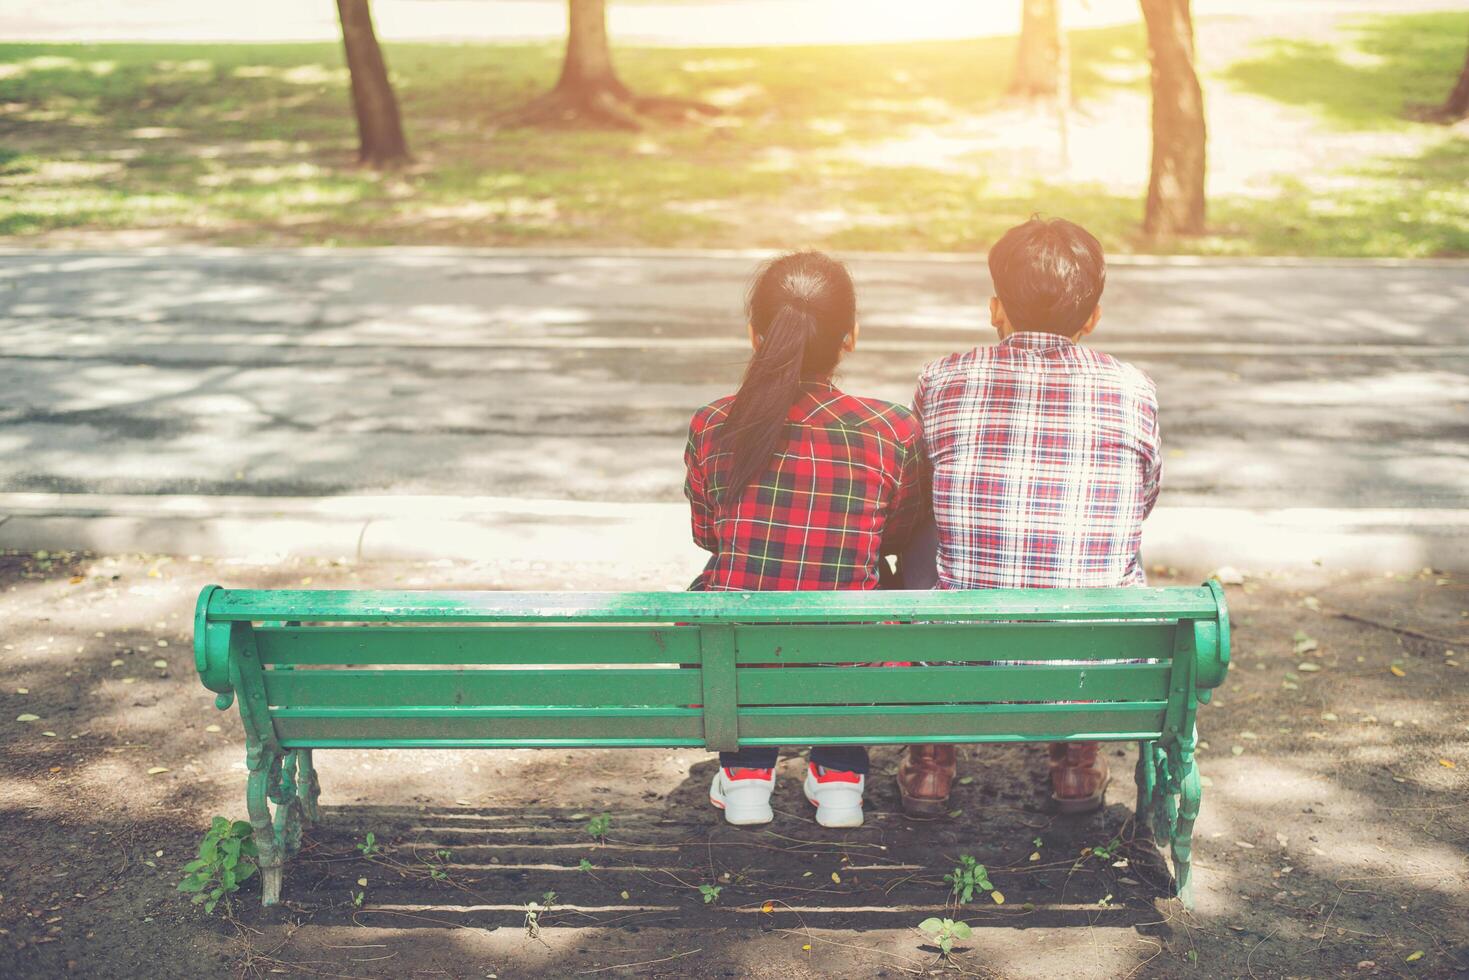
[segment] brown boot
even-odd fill
[[[1098,742],[1057,742],[1049,744],[1049,765],[1053,799],[1060,813],[1076,814],[1093,812],[1102,806],[1105,789],[1111,777],[1105,758],[1100,754]]]
[[[904,812],[913,816],[941,816],[947,811],[952,782],[956,774],[956,747],[951,744],[910,745],[896,775]]]

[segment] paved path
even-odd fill
[[[576,538],[586,526],[636,528],[602,549],[610,555],[679,516],[683,430],[693,407],[734,387],[744,359],[740,302],[755,256],[724,253],[517,253],[448,249],[336,251],[218,249],[113,253],[0,251],[0,516],[0,544],[32,540],[43,516],[131,519],[111,526],[123,542],[163,503],[181,520],[221,518],[259,521],[262,510],[296,520],[295,536],[324,521],[320,498],[348,498],[339,516],[362,546],[361,511],[403,524],[401,538],[443,546],[420,522],[514,512]],[[1309,560],[1321,546],[1262,528],[1306,528],[1314,541],[1351,528],[1363,561],[1387,546],[1396,564],[1445,559],[1430,537],[1464,538],[1469,480],[1469,264],[1131,261],[1113,266],[1096,345],[1139,364],[1159,381],[1166,452],[1162,524],[1197,525],[1197,507],[1219,516],[1215,545],[1259,531],[1245,558]],[[932,357],[993,338],[983,315],[989,287],[982,260],[957,257],[862,257],[856,260],[864,334],[841,382],[851,390],[907,401],[917,369]],[[1169,560],[1216,554],[1207,541],[1170,534]],[[333,535],[326,552],[352,552],[352,536]],[[184,535],[165,542],[186,551],[199,537]]]

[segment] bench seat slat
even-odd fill
[[[1214,618],[1218,605],[1209,588],[1155,588],[941,591],[751,592],[705,593],[669,592],[603,593],[334,590],[216,590],[207,604],[209,621],[400,622],[679,622],[710,623],[883,621],[887,620],[998,621],[1021,619],[1122,620]]]
[[[639,739],[643,745],[703,745],[703,722],[699,710],[667,708],[572,709],[485,708],[364,709],[360,708],[283,708],[272,711],[278,737],[287,745],[318,745],[323,740],[388,743],[401,739],[438,741],[455,740],[500,739],[504,744],[534,747],[537,742],[559,743],[568,740],[600,745],[625,739]]]
[[[699,710],[669,708],[577,709],[485,708],[283,708],[272,711],[278,736],[286,746],[317,747],[360,745],[426,747],[494,740],[499,747],[537,747],[554,744],[601,744],[620,739],[640,739],[642,745],[675,747],[704,744]],[[1015,705],[749,708],[739,711],[741,745],[884,744],[924,741],[983,742],[1094,738],[1105,740],[1145,740],[1159,737],[1166,701],[1116,704]]]
[[[273,706],[390,706],[521,705],[580,706],[633,705],[685,706],[700,701],[699,671],[690,669],[608,669],[594,670],[269,670],[264,672],[267,700]]]
[[[1020,623],[990,624],[981,629],[963,625],[945,624],[876,626],[872,625],[738,626],[736,630],[739,663],[915,662],[1069,659],[1073,660],[1172,659],[1177,625],[1170,622],[1147,623]]]
[[[1023,741],[1074,739],[1119,740],[1145,740],[1160,737],[1166,701],[1149,702],[1030,705],[1012,704],[854,707],[850,706],[749,708],[740,712],[740,740],[742,745],[827,744],[888,744],[895,743]]]
[[[700,663],[700,649],[697,628],[586,627],[582,626],[538,627],[501,626],[493,628],[342,626],[338,627],[258,627],[254,630],[262,662],[269,665],[386,664],[559,664]]]
[[[1168,696],[1170,664],[1101,664],[1089,667],[1014,665],[1002,667],[791,668],[779,669],[743,668],[738,671],[739,702],[746,705],[887,704],[1023,701],[1165,701]]]

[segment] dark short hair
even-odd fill
[[[1019,331],[1046,332],[1069,336],[1081,329],[1098,304],[1105,285],[1106,267],[1102,246],[1094,236],[1075,223],[1060,218],[1046,219],[1036,216],[1006,232],[989,251],[988,263],[995,290],[1012,325]]]

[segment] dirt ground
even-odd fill
[[[244,817],[243,738],[235,712],[217,713],[193,671],[189,632],[193,600],[201,585],[354,587],[613,588],[625,586],[610,569],[446,564],[229,563],[180,558],[0,555],[0,976],[145,976],[500,977],[593,975],[894,977],[948,972],[978,976],[1462,976],[1469,972],[1469,686],[1469,579],[1444,573],[1368,579],[1324,569],[1310,575],[1253,574],[1229,591],[1235,632],[1233,669],[1216,702],[1200,713],[1205,796],[1196,842],[1196,910],[1182,910],[1151,846],[1132,838],[1132,745],[1116,746],[1107,808],[1092,817],[1056,817],[1044,807],[1041,746],[965,748],[951,818],[919,823],[900,816],[891,776],[898,750],[876,750],[866,827],[845,833],[819,829],[799,794],[797,757],[783,761],[774,825],[747,832],[725,827],[704,799],[714,760],[700,751],[319,752],[324,816],[287,872],[283,908],[263,912],[255,880],[210,918],[173,890],[210,816]],[[946,965],[915,925],[946,908],[944,876],[965,853],[985,864],[1005,904],[978,899],[960,912],[974,932]],[[527,935],[525,905],[550,893],[537,938]],[[586,820],[605,811],[612,823],[604,844],[586,834]],[[1202,573],[1164,569],[1155,584],[1197,582]],[[1122,838],[1114,859],[1086,851]],[[365,856],[357,847],[371,831],[381,851]],[[722,889],[706,904],[700,884]]]

